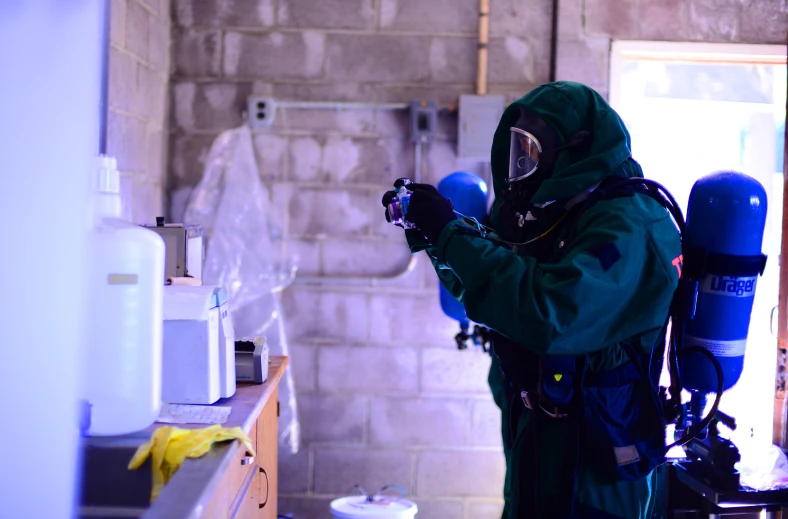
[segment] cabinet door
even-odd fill
[[[264,408],[257,423],[257,439],[259,499],[257,519],[277,519],[277,513],[278,444],[278,416],[279,412],[278,393],[278,388],[276,388]]]
[[[232,519],[256,519],[260,516],[260,511],[259,507],[260,499],[259,493],[260,489],[259,482],[259,468],[256,463],[253,468],[254,470],[249,472],[246,482],[244,481],[237,497],[236,507],[233,514],[231,515]]]

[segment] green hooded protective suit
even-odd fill
[[[507,185],[510,134],[522,105],[551,125],[566,143],[581,129],[591,133],[591,145],[558,153],[552,173],[533,192],[528,206],[540,217],[532,223],[527,240],[551,230],[538,241],[540,254],[533,254],[530,246],[512,247],[469,230],[468,224],[458,219],[446,225],[434,246],[409,237],[412,252],[427,250],[442,283],[463,304],[470,319],[490,328],[530,355],[583,357],[586,372],[600,373],[617,368],[630,360],[623,343],[633,344],[643,355],[651,351],[664,326],[679,274],[680,237],[667,211],[652,199],[639,195],[601,200],[582,212],[571,225],[559,223],[565,202],[593,188],[609,176],[643,177],[640,167],[631,157],[629,134],[620,118],[597,92],[579,83],[557,82],[538,87],[506,108],[496,131],[490,156],[496,198],[490,217],[492,227],[502,239],[513,240],[503,230],[501,203]],[[504,519],[560,517],[554,506],[561,498],[563,454],[566,449],[566,422],[527,409],[501,372],[502,359],[494,354],[488,382],[502,414],[502,433],[507,466]],[[655,470],[635,480],[604,478],[588,451],[595,447],[581,444],[574,480],[575,501],[602,517],[650,519],[654,506]],[[539,447],[531,458],[525,455],[535,441]],[[592,516],[580,511],[575,517]]]

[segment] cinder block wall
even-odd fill
[[[498,416],[486,385],[489,357],[478,350],[458,352],[452,336],[460,329],[440,312],[436,279],[422,257],[417,268],[394,281],[290,286],[284,296],[303,434],[303,449],[294,457],[282,456],[280,466],[280,512],[295,512],[298,518],[327,518],[330,498],[355,493],[356,482],[371,492],[388,483],[401,484],[418,502],[424,518],[499,518],[504,474]],[[239,0],[233,1],[175,0],[173,4],[174,66],[171,131],[171,211],[177,219],[192,187],[199,181],[209,145],[220,131],[243,124],[242,113],[249,93],[268,94],[279,100],[382,102],[407,102],[414,98],[434,99],[444,107],[456,102],[460,93],[475,93],[478,0]],[[407,111],[344,110],[278,110],[273,128],[255,131],[255,147],[261,174],[287,215],[288,231],[300,256],[300,276],[391,276],[406,269],[410,257],[401,230],[385,222],[380,198],[396,177],[413,176],[414,150],[408,139]],[[489,89],[513,99],[548,79],[549,0],[492,2]],[[481,165],[460,163],[456,157],[457,117],[441,114],[438,141],[423,148],[422,180],[433,182],[458,169],[480,170]]]
[[[607,97],[609,79],[608,75],[610,43],[612,39],[767,44],[785,44],[788,30],[788,4],[783,0],[560,0],[559,35],[557,78],[571,79],[589,84]]]
[[[333,281],[336,276],[382,277],[403,272],[410,258],[400,230],[384,222],[379,197],[395,177],[412,175],[414,161],[404,112],[279,110],[274,126],[254,133],[259,169],[285,219],[301,264],[300,276],[332,278],[321,285],[297,284],[285,291],[285,304],[303,432],[303,449],[295,456],[282,456],[280,467],[280,510],[305,519],[326,517],[330,498],[351,493],[355,482],[372,491],[385,483],[401,483],[421,506],[420,517],[440,519],[499,519],[503,473],[498,416],[485,384],[489,359],[478,350],[458,352],[452,344],[456,326],[440,312],[435,277],[421,257],[416,269],[393,280],[378,279],[362,284]],[[199,181],[209,146],[219,132],[242,124],[246,98],[253,92],[283,100],[397,102],[426,97],[448,106],[462,93],[475,93],[477,0],[173,0],[173,104],[170,132],[170,211],[177,220],[192,188]],[[606,95],[610,38],[781,43],[787,26],[784,0],[626,0],[561,0],[557,77],[585,82]],[[548,79],[551,0],[491,0],[489,91],[513,99]],[[433,183],[458,168],[481,172],[480,166],[456,160],[456,120],[444,112],[439,118],[440,138],[423,150],[422,179]]]
[[[170,0],[112,0],[111,38],[109,82],[108,154],[116,158],[121,175],[121,191],[125,218],[136,223],[154,223],[156,216],[163,214],[167,173],[167,122],[170,68]]]

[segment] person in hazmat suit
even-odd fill
[[[406,217],[416,228],[405,231],[412,252],[427,252],[442,283],[464,306],[470,319],[491,329],[493,353],[489,381],[496,404],[501,408],[503,444],[507,465],[503,519],[544,518],[600,518],[651,519],[657,467],[665,455],[665,420],[656,387],[662,358],[659,354],[671,302],[680,274],[681,243],[679,233],[667,210],[653,199],[636,194],[605,198],[605,188],[621,178],[643,178],[642,170],[631,156],[629,135],[620,117],[595,90],[578,83],[562,81],[540,86],[506,107],[494,136],[491,159],[495,198],[487,227],[457,216],[448,200],[429,184],[410,184],[411,195]],[[390,191],[382,197],[387,207],[397,193]]]

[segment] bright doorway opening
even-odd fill
[[[751,319],[743,373],[738,384],[723,396],[720,409],[736,418],[741,431],[751,432],[756,441],[772,442],[774,383],[776,356],[776,323],[772,323],[772,311],[778,303],[779,270],[778,265],[781,241],[783,164],[786,94],[786,46],[628,41],[617,41],[612,44],[610,75],[610,103],[621,116],[631,133],[633,157],[642,165],[646,177],[662,183],[678,200],[685,215],[690,190],[697,179],[718,170],[734,170],[748,174],[762,183],[768,193],[768,211],[762,251],[769,257],[763,278],[759,280]]]

